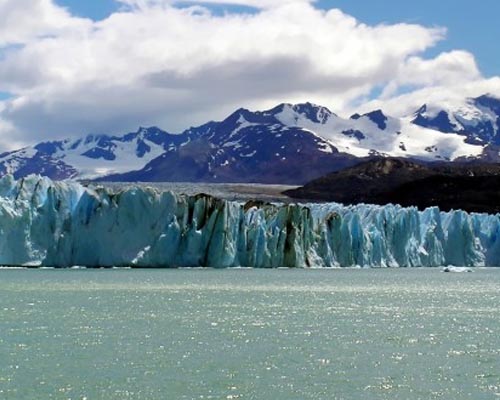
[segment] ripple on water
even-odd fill
[[[0,275],[0,355],[0,398],[30,399],[34,398],[179,399],[259,399],[263,398],[286,399],[490,399],[500,395],[500,347],[498,310],[500,271],[479,270],[473,274],[443,274],[436,270],[264,271],[221,271],[73,270],[13,271],[1,270]]]

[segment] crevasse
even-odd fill
[[[288,267],[434,267],[448,265],[475,267],[500,265],[500,225],[498,215],[470,214],[460,211],[444,213],[433,207],[421,212],[416,209],[389,205],[383,207],[370,205],[344,206],[335,203],[294,205],[231,202],[206,195],[188,196],[148,189],[134,188],[116,192],[101,188],[95,189],[85,187],[75,182],[56,182],[33,175],[17,182],[9,175],[0,179],[0,265],[33,265],[63,267],[78,265],[93,267],[122,266],[153,267],[248,267],[265,268]]]

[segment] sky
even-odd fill
[[[500,61],[496,47],[500,32],[498,0],[481,0],[480,7],[469,0],[422,0],[415,2],[396,0],[208,0],[204,2],[164,0],[0,0],[0,151],[39,142],[95,133],[120,134],[153,124],[173,133],[213,119],[221,119],[236,108],[265,109],[280,103],[310,101],[324,105],[341,115],[381,108],[393,116],[409,115],[423,103],[459,104],[464,98],[489,93],[500,96]]]
[[[500,12],[500,2],[496,0],[480,0],[481,7],[474,7],[472,0],[425,0],[413,1],[391,0],[378,1],[362,0],[320,0],[315,3],[316,7],[326,10],[333,8],[339,8],[363,22],[371,24],[405,22],[422,24],[428,26],[442,26],[448,29],[447,38],[428,54],[435,54],[440,51],[450,50],[458,48],[468,50],[475,54],[478,63],[483,73],[489,76],[500,74],[500,60],[496,38],[500,38],[500,25],[497,20]],[[68,8],[78,15],[91,18],[96,20],[105,18],[119,9],[120,5],[114,0],[58,0],[57,3]],[[232,10],[238,11],[248,11],[241,7],[237,8],[233,6]],[[220,9],[231,9],[230,5],[221,5]]]

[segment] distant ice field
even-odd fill
[[[298,186],[284,185],[236,183],[186,183],[164,182],[133,182],[129,183],[113,182],[101,182],[97,184],[89,184],[94,187],[101,186],[117,191],[129,188],[138,187],[144,188],[148,187],[152,187],[162,191],[170,191],[179,194],[194,195],[203,193],[227,200],[236,201],[258,200],[267,201],[290,202],[294,200],[282,194],[286,190],[295,188]]]

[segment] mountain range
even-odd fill
[[[197,127],[190,128],[179,134],[171,134],[156,127],[142,128],[124,135],[88,135],[82,138],[43,142],[21,149],[0,154],[0,175],[11,174],[17,179],[34,173],[60,180],[70,178],[86,180],[130,181],[247,182],[301,184],[331,172],[345,168],[374,157],[396,157],[429,161],[475,161],[498,162],[500,145],[500,100],[490,94],[457,102],[444,104],[425,104],[412,114],[402,118],[394,118],[379,110],[344,118],[321,106],[310,103],[296,104],[281,104],[269,110],[253,112],[243,108],[237,110],[222,121],[212,121]]]

